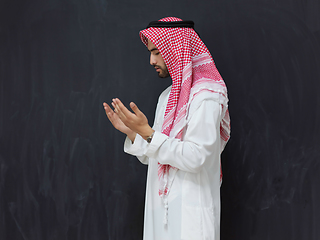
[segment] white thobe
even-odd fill
[[[198,108],[189,119],[184,132],[182,140],[171,138],[162,133],[161,130],[166,106],[171,88],[170,86],[160,95],[156,111],[155,121],[153,128],[155,132],[151,143],[147,143],[141,136],[137,135],[133,144],[128,138],[125,141],[124,148],[125,152],[137,156],[140,161],[144,164],[148,164],[147,183],[146,190],[144,224],[144,240],[177,240],[181,239],[200,240],[220,240],[220,234],[220,131],[221,109],[220,104],[213,100],[205,100],[200,103]],[[168,222],[166,226],[164,223],[165,209],[162,201],[158,194],[159,187],[158,172],[158,162],[162,164],[168,164],[179,169],[176,174],[171,187],[168,197]]]

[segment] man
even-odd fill
[[[158,73],[159,77],[166,77],[171,76],[173,84],[160,95],[156,111],[154,126],[151,128],[146,117],[132,101],[130,106],[134,113],[130,112],[117,98],[112,101],[113,110],[104,102],[104,107],[107,115],[114,127],[127,135],[125,142],[124,149],[127,153],[137,156],[141,162],[148,165],[148,171],[146,193],[144,235],[145,240],[207,239],[214,240],[220,239],[220,155],[229,137],[230,131],[229,116],[227,108],[227,92],[225,84],[215,66],[210,53],[194,30],[192,21],[186,21],[173,17],[168,17],[155,22],[151,22],[148,27],[140,32],[141,39],[150,52],[150,63]]]

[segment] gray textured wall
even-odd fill
[[[149,54],[139,38],[138,31],[154,20],[171,15],[195,21],[197,31],[210,50],[229,90],[232,137],[223,155],[224,182],[222,188],[222,240],[306,240],[320,240],[320,163],[320,123],[319,97],[320,83],[320,2],[316,0],[260,0],[250,1],[230,0],[194,1],[184,0],[156,2],[152,1],[60,0],[1,0],[0,5],[0,240],[107,239],[142,239],[146,168],[133,157],[122,152],[124,136],[114,130],[105,116],[102,103],[118,96],[127,104],[134,100],[152,122],[158,94],[170,84],[170,80],[159,79],[149,63]]]

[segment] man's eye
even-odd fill
[[[155,55],[159,55],[159,52],[156,52]]]

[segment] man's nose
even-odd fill
[[[156,61],[154,56],[151,54],[150,55],[150,64],[152,65],[156,65]]]

